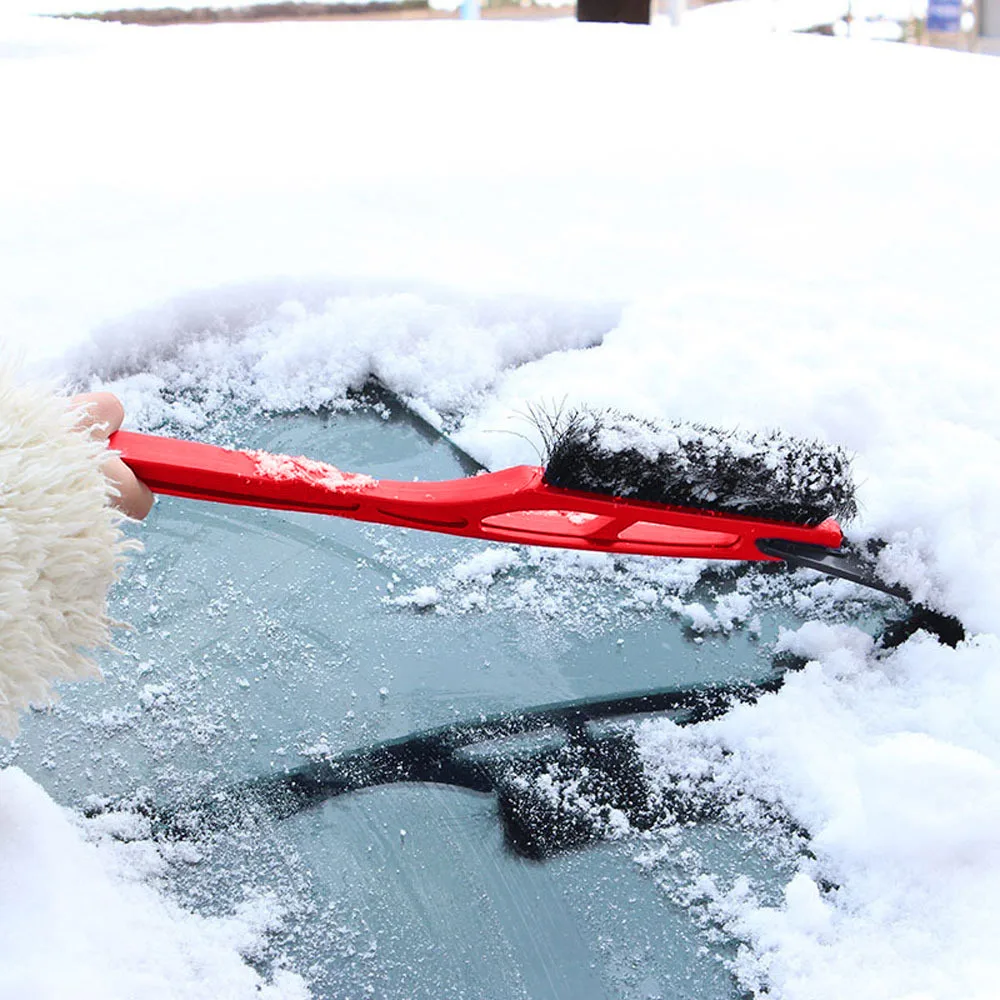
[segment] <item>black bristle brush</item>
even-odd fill
[[[813,526],[830,517],[847,522],[857,514],[849,455],[841,448],[792,437],[775,430],[760,434],[726,431],[704,425],[677,422],[657,423],[611,410],[598,412],[574,410],[564,417],[534,414],[546,444],[545,482],[556,487],[672,506],[687,507]]]

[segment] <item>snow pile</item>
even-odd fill
[[[873,659],[870,637],[853,629],[814,622],[783,636],[778,647],[812,659],[802,672],[790,675],[781,693],[687,733],[663,721],[647,723],[639,741],[649,769],[666,785],[698,777],[692,762],[707,757],[714,785],[727,785],[734,803],[747,788],[763,805],[778,805],[811,832],[810,850],[815,854],[790,881],[782,907],[759,907],[746,880],[711,887],[712,915],[751,946],[742,953],[736,969],[744,986],[790,997],[985,997],[993,994],[996,965],[989,939],[1000,896],[1000,735],[995,724],[1000,702],[996,637],[979,637],[960,650],[946,650],[922,634],[892,654]]]
[[[134,422],[151,428],[168,419],[196,429],[206,425],[217,408],[239,404],[275,410],[343,405],[347,391],[361,387],[371,373],[405,395],[418,395],[430,419],[440,422],[440,414],[473,407],[503,368],[539,357],[556,348],[589,346],[599,341],[618,315],[607,306],[568,305],[536,297],[502,302],[487,296],[464,301],[434,288],[389,293],[368,282],[315,281],[234,287],[187,297],[164,308],[108,324],[97,330],[92,343],[79,347],[74,367],[81,373],[113,376]],[[196,387],[198,400],[166,407],[160,398],[168,392]]]
[[[0,921],[3,960],[0,993],[3,997],[71,996],[85,998],[137,997],[164,998],[265,998],[269,1000],[305,1000],[310,995],[302,978],[280,970],[268,984],[240,958],[257,955],[267,934],[281,927],[281,908],[269,900],[250,901],[233,919],[201,918],[184,911],[136,877],[136,871],[148,878],[158,859],[117,855],[113,845],[86,843],[68,817],[18,768],[0,770],[0,883],[3,887]]]
[[[854,452],[860,514],[854,538],[884,537],[883,570],[981,635],[955,651],[918,636],[894,653],[879,656],[857,632],[811,626],[783,644],[814,661],[777,694],[689,732],[652,722],[640,737],[648,767],[664,781],[710,779],[751,822],[754,808],[786,814],[813,834],[812,851],[777,909],[757,900],[753,885],[715,882],[706,905],[748,945],[737,966],[742,982],[784,1000],[921,995],[987,997],[998,979],[988,929],[1000,919],[999,815],[1000,411],[995,398],[999,140],[989,127],[1000,64],[955,54],[801,38],[737,42],[704,34],[576,25],[252,25],[158,32],[109,26],[10,22],[0,53],[0,87],[23,96],[0,111],[9,150],[0,169],[3,274],[0,329],[40,369],[121,392],[133,424],[212,436],[214,415],[237,408],[288,409],[339,405],[374,372],[492,468],[536,461],[542,442],[525,415],[537,403],[615,407],[646,419],[787,432]],[[16,772],[3,772],[2,816],[32,824],[32,842],[59,841],[53,853],[31,853],[25,840],[3,837],[0,966],[56,976],[38,942],[53,938],[97,977],[139,965],[140,932],[199,989],[185,962],[200,962],[204,981],[255,982],[216,934],[211,953],[188,950],[192,919],[132,887],[106,880],[49,802]],[[678,589],[626,562],[620,575],[643,605],[675,600],[694,628],[726,630],[753,619],[752,594],[711,609],[684,592],[700,566],[676,567]],[[417,608],[436,608],[451,594],[492,596],[518,567],[488,557],[407,595]],[[116,915],[121,931],[73,952],[78,926],[53,918],[52,897],[79,876],[62,865],[61,854],[79,858],[80,907]],[[545,556],[571,579],[577,556]],[[33,935],[16,933],[23,910],[35,915]],[[154,985],[176,974],[159,964],[147,966]],[[817,590],[800,579],[803,608]],[[527,600],[530,578],[512,589]]]

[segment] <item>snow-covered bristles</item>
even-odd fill
[[[110,488],[99,467],[106,456],[106,446],[76,427],[76,417],[65,401],[44,388],[16,386],[11,370],[0,361],[0,735],[12,738],[18,733],[18,712],[30,706],[45,707],[57,698],[53,682],[101,676],[97,667],[85,652],[109,644],[106,596],[121,567],[127,544],[119,527],[122,517],[108,503]]]
[[[576,410],[553,417],[535,414],[548,451],[544,480],[553,486],[675,506],[692,507],[814,526],[831,515],[846,522],[857,513],[849,457],[843,449],[818,442],[793,438],[777,430],[754,434],[678,422],[661,424],[611,411]]]

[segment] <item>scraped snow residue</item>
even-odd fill
[[[403,607],[411,607],[421,610],[428,610],[438,604],[440,600],[440,593],[436,587],[429,585],[423,585],[415,588],[412,592],[389,599],[392,604]]]
[[[704,870],[694,882],[712,915],[745,943],[734,969],[744,985],[777,1000],[995,997],[1000,967],[991,933],[1000,921],[1000,414],[996,386],[1000,141],[993,123],[1000,62],[912,47],[564,24],[245,25],[155,31],[110,25],[8,21],[0,45],[0,88],[19,97],[0,108],[6,153],[0,164],[0,330],[35,370],[121,393],[133,426],[207,428],[228,410],[296,410],[338,405],[373,373],[492,468],[537,461],[542,442],[528,406],[576,404],[753,431],[774,427],[853,451],[861,514],[850,537],[885,539],[880,568],[932,605],[963,619],[973,638],[953,651],[920,634],[889,655],[855,629],[811,624],[781,645],[811,662],[778,693],[689,730],[650,721],[639,736],[647,771],[665,785],[678,780],[726,788],[739,817],[784,813],[812,834],[811,847],[777,907],[760,901],[751,882]],[[262,985],[239,959],[241,945],[136,885],[106,873],[52,803],[17,771],[0,773],[0,968],[29,982],[59,975],[50,955],[65,952],[77,982],[99,982],[103,998],[135,996],[127,976],[149,958],[147,996],[189,983],[188,995],[241,996]],[[639,561],[603,564],[642,607],[671,607],[704,632],[754,626],[753,594],[709,604],[691,594],[702,565],[688,562],[654,572]],[[418,608],[485,609],[528,554],[506,549],[417,584],[403,600]],[[815,584],[798,576],[797,611],[848,584]],[[547,554],[555,578],[573,579],[583,557]],[[536,581],[515,579],[503,600],[528,600]],[[566,591],[543,595],[553,617],[565,610]],[[274,995],[295,996],[302,984],[275,980]]]
[[[257,474],[266,478],[277,481],[303,481],[334,492],[359,489],[375,486],[378,482],[368,475],[348,472],[344,472],[329,464],[302,456],[291,456],[271,453],[259,450],[246,450],[242,453],[254,460]]]
[[[520,557],[516,550],[509,548],[490,548],[460,563],[451,570],[453,575],[459,582],[473,582],[487,586],[491,585],[498,574],[506,571],[519,563]]]

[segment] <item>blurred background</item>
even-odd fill
[[[108,0],[14,0],[16,4],[38,13],[148,25],[293,20],[466,18],[537,19],[575,18],[584,21],[671,24],[729,32],[809,32],[848,38],[884,40],[992,54],[1000,54],[1000,0],[581,0],[575,4],[560,0],[346,0],[326,3],[283,0],[246,4],[220,2],[209,5],[197,1],[133,0],[123,4]]]

